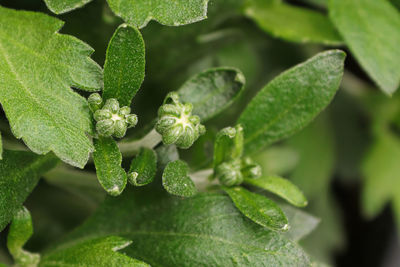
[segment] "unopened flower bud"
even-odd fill
[[[221,184],[229,187],[237,185],[239,185],[244,181],[243,176],[241,170],[241,165],[240,160],[234,160],[229,162],[225,162],[219,165],[216,169],[216,176],[219,180]]]
[[[97,93],[93,93],[88,97],[88,101],[89,107],[92,112],[96,112],[99,108],[100,109],[103,102],[102,97]]]
[[[242,167],[241,171],[244,177],[247,178],[258,178],[261,176],[262,172],[260,165],[251,160],[250,158],[246,157],[242,162]]]
[[[127,114],[129,115],[125,115],[125,119],[128,125],[126,126],[129,128],[135,127],[136,126],[138,122],[138,118],[136,114]]]
[[[107,120],[102,120],[97,122],[96,127],[97,132],[102,136],[111,136],[114,132],[114,121],[110,119],[105,119]]]
[[[166,144],[171,144],[175,143],[178,147],[186,149],[190,147],[199,137],[201,135],[205,133],[205,127],[200,124],[200,117],[191,114],[193,107],[191,103],[187,103],[183,104],[179,102],[179,97],[177,93],[173,92],[167,95],[163,105],[159,108],[158,115],[159,118],[155,127],[156,131],[162,135],[163,142]]]
[[[103,107],[103,109],[107,109],[114,114],[117,114],[119,110],[119,104],[118,100],[114,98],[110,98],[109,100],[108,98]]]

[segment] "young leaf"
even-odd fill
[[[58,14],[62,14],[73,10],[79,8],[92,1],[93,0],[44,0],[47,6],[53,13]]]
[[[203,122],[217,115],[232,104],[244,89],[245,81],[244,75],[238,70],[233,68],[223,67],[221,68],[213,68],[196,75],[183,84],[178,91],[181,101],[191,103],[193,104],[193,114],[198,115]]]
[[[127,175],[124,169],[121,167],[122,157],[116,142],[112,137],[100,137],[99,139],[95,139],[94,142],[95,150],[93,154],[94,164],[95,162],[96,172],[97,176],[100,183],[103,187],[110,195],[115,196],[119,195],[124,189],[126,185],[127,181]]]
[[[117,198],[108,198],[100,209],[78,229],[60,246],[65,247],[73,246],[78,238],[82,240],[111,235],[121,235],[132,241],[132,245],[125,249],[127,255],[144,261],[153,266],[180,266],[184,267],[199,266],[310,266],[309,259],[297,244],[288,240],[281,234],[260,226],[245,218],[235,207],[228,196],[215,194],[199,194],[193,197],[182,200],[177,198],[158,199],[151,205],[145,197],[149,197],[151,191],[146,191],[147,187],[143,187],[138,190],[128,191]],[[153,253],[156,246],[158,253]]]
[[[115,98],[119,101],[120,106],[130,106],[132,99],[139,89],[143,81],[145,73],[145,48],[143,38],[138,30],[125,24],[123,24],[116,30],[108,45],[104,67],[104,84],[103,97],[104,99]]]
[[[10,253],[13,257],[16,264],[16,266],[37,266],[40,260],[40,255],[35,253],[30,253],[22,248],[32,235],[33,233],[32,219],[29,211],[25,207],[21,206],[19,210],[15,214],[11,223],[7,239],[7,246]]]
[[[284,234],[289,239],[297,242],[305,237],[310,234],[318,225],[321,220],[301,210],[288,205],[279,205],[282,209],[287,217],[290,225],[290,230]]]
[[[400,17],[398,11],[387,1],[365,0],[331,0],[329,9],[330,16],[349,48],[365,70],[384,92],[390,95],[399,87],[400,79],[400,55],[399,51],[400,35]]]
[[[196,188],[194,183],[188,175],[188,171],[189,169],[186,163],[180,160],[176,160],[167,164],[166,168],[164,170],[162,177],[162,183],[167,192],[174,195],[184,197],[190,197],[196,194],[197,192]]]
[[[131,184],[138,186],[142,186],[151,183],[154,179],[157,169],[157,156],[156,152],[152,149],[148,148],[141,148],[139,153],[132,161],[130,168],[128,177]]]
[[[207,14],[207,6],[208,0],[193,0],[189,1],[185,0],[176,0],[172,3],[168,1],[150,0],[120,1],[122,0],[106,0],[114,13],[124,19],[129,24],[141,28],[145,27],[150,20],[155,20],[164,25],[173,26],[178,26],[196,22],[205,19]]]
[[[251,153],[257,151],[265,146],[291,135],[305,126],[323,109],[329,104],[339,87],[343,72],[343,68],[345,53],[339,50],[333,50],[322,52],[303,63],[294,67],[278,76],[260,91],[253,99],[241,115],[238,121],[243,127],[245,139],[245,153]]]
[[[329,45],[336,45],[341,43],[341,38],[327,16],[310,9],[298,7],[283,3],[279,0],[253,0],[248,2],[245,8],[244,13],[258,24],[260,28],[274,36],[290,41],[304,43],[319,43]]]
[[[125,255],[124,253],[119,253],[118,250],[124,249],[132,243],[132,242],[124,238],[116,236],[107,236],[109,237],[94,238],[94,239],[78,242],[72,246],[65,248],[62,247],[43,256],[39,266],[41,267],[52,266],[121,266],[144,267],[148,267],[149,265],[141,261],[137,260]]]
[[[307,200],[299,188],[288,180],[277,176],[265,176],[255,179],[245,179],[245,183],[264,189],[273,193],[281,197],[286,200],[293,205],[299,207],[303,207],[307,205]]]
[[[30,152],[14,151],[4,150],[3,159],[0,163],[0,232],[9,223],[27,197],[36,185],[41,175],[55,166],[58,161],[54,155],[50,154],[43,156],[36,155]]]
[[[235,128],[231,127],[224,128],[217,134],[214,145],[214,168],[220,164],[227,161],[238,158],[242,157],[243,145],[243,129],[239,124]]]
[[[285,215],[278,205],[264,196],[251,192],[243,188],[238,186],[233,188],[223,187],[223,189],[230,197],[236,206],[244,215],[260,225],[277,231],[287,231],[289,228],[288,221]]]
[[[57,33],[63,24],[60,20],[40,13],[13,10],[0,7],[0,81],[0,101],[11,126],[12,131],[17,138],[22,138],[29,148],[36,153],[43,154],[52,151],[64,161],[74,166],[83,167],[88,159],[89,153],[93,151],[93,146],[87,136],[92,130],[91,116],[85,99],[71,90],[71,86],[91,91],[102,89],[102,69],[88,57],[93,51],[89,46],[74,37]]]

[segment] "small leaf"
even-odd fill
[[[173,26],[178,26],[193,23],[205,19],[207,14],[207,6],[208,0],[193,0],[189,1],[185,0],[176,0],[172,3],[168,1],[150,0],[120,1],[121,0],[106,0],[114,13],[124,19],[129,24],[141,28],[145,27],[150,20],[155,20],[164,25]]]
[[[239,158],[242,156],[243,146],[243,128],[238,124],[235,128],[231,127],[224,128],[217,134],[214,145],[214,168],[220,164],[224,162]]]
[[[387,1],[365,0],[331,0],[329,8],[331,19],[339,31],[348,46],[361,65],[370,76],[384,92],[390,95],[399,87],[400,79],[400,53],[399,49],[400,37],[400,17],[396,8]]]
[[[293,205],[299,207],[303,207],[307,205],[307,200],[304,195],[299,188],[288,180],[277,176],[266,176],[255,179],[245,179],[245,183],[258,187],[271,192],[281,197],[286,200]]]
[[[231,105],[235,101],[242,91],[244,89],[245,81],[244,75],[238,70],[233,68],[223,67],[221,68],[216,68],[207,70],[196,75],[184,83],[178,91],[178,93],[182,102],[191,103],[193,104],[193,114],[198,115],[203,122],[217,115]]]
[[[17,266],[37,266],[40,260],[40,255],[35,253],[30,253],[22,248],[32,235],[33,233],[32,219],[29,211],[25,207],[21,206],[14,216],[12,222],[10,226],[9,233],[7,239],[7,246],[10,253],[12,255]]]
[[[303,63],[294,67],[278,76],[260,91],[249,104],[241,115],[238,121],[243,127],[245,139],[245,153],[251,153],[261,149],[265,146],[287,137],[298,131],[308,124],[311,120],[329,104],[339,87],[343,72],[343,68],[345,53],[339,50],[332,50],[330,51],[322,52]]]
[[[93,154],[94,164],[95,162],[96,172],[97,176],[100,183],[103,187],[110,195],[115,196],[119,195],[124,189],[126,185],[127,181],[127,175],[124,169],[121,167],[122,157],[116,142],[112,137],[102,137],[94,140],[95,150]]]
[[[131,244],[132,242],[124,238],[116,236],[109,236],[107,237],[95,238],[88,240],[77,242],[72,246],[65,248],[61,248],[44,255],[39,267],[54,266],[119,266],[148,267],[149,265],[141,261],[131,258],[123,253],[119,253],[118,251],[125,248]]]
[[[152,149],[148,148],[141,148],[139,153],[132,161],[130,168],[128,177],[131,184],[138,186],[142,186],[150,183],[153,181],[156,174],[157,166],[157,156],[156,152]]]
[[[126,254],[146,262],[153,266],[177,266],[182,267],[205,266],[294,266],[298,267],[310,266],[308,256],[296,243],[289,240],[279,233],[258,225],[247,219],[237,210],[228,196],[219,194],[198,194],[194,197],[182,199],[176,198],[157,199],[150,204],[147,199],[152,191],[145,187],[133,189],[129,188],[118,198],[109,197],[95,213],[81,226],[72,233],[59,247],[71,247],[79,240],[84,240],[118,234],[132,241],[132,245],[125,249]]]
[[[42,174],[54,167],[58,161],[54,155],[50,154],[43,156],[38,156],[31,152],[13,151],[4,150],[3,159],[0,163],[0,232],[8,224],[16,213],[21,207],[22,204],[38,182],[41,174]]]
[[[139,89],[143,81],[145,73],[145,48],[143,39],[139,31],[135,28],[123,24],[116,30],[108,45],[104,67],[104,84],[103,97],[104,99],[115,98],[118,100],[121,106],[130,106],[132,98],[133,98]]]
[[[288,205],[279,205],[282,209],[287,217],[290,225],[290,230],[284,234],[289,239],[297,242],[305,237],[311,233],[318,225],[320,221],[319,219],[301,210]]]
[[[93,150],[93,146],[86,133],[92,133],[92,122],[86,99],[71,90],[71,86],[90,91],[100,90],[102,86],[102,69],[89,57],[93,50],[89,46],[74,37],[57,33],[64,23],[57,19],[37,12],[17,11],[0,7],[0,101],[10,124],[13,134],[18,138],[22,138],[25,144],[34,152],[40,154],[45,154],[52,150],[61,159],[67,163],[82,168],[86,163],[90,154]]]
[[[341,38],[336,30],[330,21],[328,17],[319,12],[310,9],[298,7],[286,4],[279,0],[253,0],[248,2],[245,8],[244,13],[258,24],[260,28],[274,36],[293,42],[308,43],[319,43],[329,45],[334,45],[341,44]]]
[[[162,181],[163,185],[167,192],[174,195],[184,197],[190,197],[196,194],[197,191],[194,183],[188,175],[188,167],[186,163],[180,160],[176,160],[167,164],[166,168],[164,170],[162,177]]]
[[[92,1],[93,0],[44,0],[47,6],[53,13],[58,14],[62,14],[73,10],[79,8]]]
[[[287,231],[289,228],[288,221],[285,215],[278,205],[264,196],[251,192],[243,188],[238,186],[233,188],[223,187],[223,189],[230,197],[238,209],[247,217],[253,221],[265,227],[269,228],[273,230],[282,231]]]

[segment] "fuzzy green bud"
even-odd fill
[[[205,127],[200,124],[200,117],[191,114],[193,107],[191,103],[187,103],[183,104],[179,102],[179,95],[174,92],[170,92],[164,100],[164,104],[158,109],[158,120],[155,128],[157,132],[161,134],[164,144],[175,144],[179,147],[185,149],[190,147],[199,137],[201,135],[205,133]]]
[[[241,171],[244,177],[247,178],[254,178],[252,179],[258,178],[261,176],[262,172],[260,165],[251,160],[251,159],[247,157],[242,160],[242,167]]]
[[[103,102],[102,97],[97,93],[93,93],[88,97],[88,101],[89,107],[92,112],[95,112],[100,109]]]
[[[138,119],[135,114],[130,114],[131,110],[130,107],[126,106],[120,108],[117,99],[112,98],[108,99],[102,108],[97,110],[94,114],[94,118],[97,122],[96,127],[97,133],[101,136],[113,136],[117,138],[122,138],[126,133],[127,129],[136,126]]]
[[[216,176],[219,180],[221,184],[229,187],[237,185],[240,185],[243,181],[244,179],[241,170],[241,164],[240,160],[232,160],[234,161],[225,162],[219,165],[216,169]]]
[[[127,127],[130,128],[134,127],[136,126],[138,122],[138,118],[137,115],[133,114],[127,114],[129,115],[125,115],[125,119],[127,123]]]
[[[107,120],[102,120],[98,122],[97,121],[96,128],[97,132],[102,136],[111,136],[114,132],[114,121],[110,119],[105,119]]]

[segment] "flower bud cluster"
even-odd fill
[[[199,136],[205,133],[205,127],[200,123],[200,119],[197,115],[192,115],[192,111],[193,107],[191,103],[186,103],[184,104],[180,103],[178,94],[175,92],[170,92],[164,100],[164,104],[158,109],[158,119],[155,128],[158,133],[162,135],[163,144],[175,144],[180,148],[187,149],[199,138]]]
[[[126,133],[127,129],[136,126],[138,120],[137,115],[131,113],[130,107],[126,106],[120,108],[118,100],[114,98],[107,99],[103,106],[103,100],[98,93],[93,93],[95,94],[90,95],[88,99],[89,106],[93,113],[94,118],[96,121],[96,129],[97,133],[101,136],[113,136],[117,138],[122,138]]]
[[[230,161],[224,162],[217,166],[215,175],[220,180],[221,184],[229,187],[239,185],[243,182],[245,178],[255,179],[261,177],[261,167],[256,163],[247,157],[242,159],[240,158],[234,159]]]

